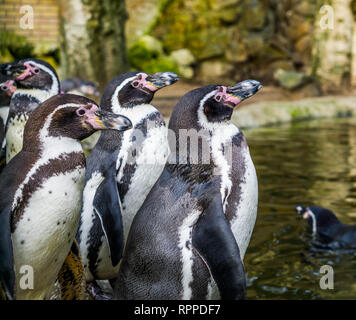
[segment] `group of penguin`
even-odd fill
[[[83,96],[63,93],[55,70],[46,62],[32,58],[2,65],[0,71],[7,79],[2,83],[4,114],[1,131],[2,154],[4,166],[0,175],[0,289],[3,299],[48,299],[53,291],[54,284],[59,282],[64,298],[79,299],[83,277],[91,296],[100,298],[100,291],[95,280],[109,280],[114,289],[114,299],[206,299],[217,295],[224,299],[244,298],[246,286],[243,258],[249,242],[257,214],[257,177],[244,136],[230,121],[234,107],[257,92],[262,86],[257,80],[246,80],[231,86],[209,85],[190,91],[181,98],[173,110],[168,127],[158,110],[150,104],[155,92],[178,81],[178,76],[170,71],[151,74],[141,72],[128,72],[113,79],[104,90],[99,107],[94,101]],[[194,147],[199,155],[204,152],[202,143],[195,144],[188,137],[188,149],[180,145],[180,132],[205,131],[201,138],[209,141],[209,161],[204,163],[191,157]],[[98,130],[102,130],[99,139],[86,159],[80,142]],[[33,268],[33,286],[24,288],[21,281],[23,265]],[[231,163],[226,145],[232,141]],[[169,131],[176,136],[169,140]]]
[[[246,291],[246,279],[243,260],[256,220],[258,200],[258,186],[256,173],[244,134],[230,121],[234,107],[260,90],[262,86],[257,80],[246,80],[230,86],[210,85],[195,89],[185,94],[174,107],[168,126],[159,112],[151,103],[155,92],[178,81],[178,76],[170,71],[151,74],[141,72],[128,72],[113,79],[105,88],[99,106],[92,100],[83,96],[64,92],[54,68],[43,60],[27,59],[0,65],[0,141],[1,145],[0,200],[0,299],[49,299],[56,283],[61,287],[61,299],[82,299],[87,291],[95,299],[108,299],[95,281],[108,279],[114,291],[113,299],[243,299]],[[99,95],[94,83],[69,78],[62,86],[65,91],[74,90],[86,95]],[[86,158],[80,141],[99,130],[102,134],[90,153]],[[33,285],[23,286],[22,266],[29,266],[33,271]],[[307,218],[316,219],[311,209],[299,206],[296,210]],[[195,144],[191,135],[183,145],[181,137],[188,132],[201,134]],[[209,148],[204,150],[203,139]],[[209,161],[202,161],[207,155]]]

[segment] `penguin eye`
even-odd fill
[[[132,85],[134,88],[138,88],[140,83],[138,80],[134,80],[132,83]]]
[[[78,116],[84,116],[86,114],[86,110],[83,108],[81,108],[76,111],[76,112]]]
[[[222,100],[222,95],[216,95],[215,98],[216,101],[219,102]]]
[[[40,72],[39,68],[34,68],[33,70],[35,74],[38,74]]]
[[[8,90],[7,89],[7,87],[8,86],[5,85],[1,86],[1,89],[4,91]]]

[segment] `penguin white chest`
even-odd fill
[[[43,299],[49,294],[57,277],[59,271],[69,251],[75,236],[79,221],[85,168],[78,167],[72,171],[58,174],[47,179],[42,184],[31,196],[21,218],[17,224],[14,232],[12,235],[16,276],[17,280],[17,299]],[[33,289],[21,289],[21,266],[29,266],[33,271]]]
[[[236,201],[233,199],[238,199],[238,203],[234,203],[235,210],[232,214],[233,217],[230,223],[231,228],[240,250],[242,260],[248,246],[257,215],[258,197],[258,185],[256,171],[250,155],[248,146],[241,147],[239,152],[240,156],[239,160],[233,158],[234,156],[233,149],[234,147],[232,143],[233,137],[239,133],[239,129],[233,125],[218,127],[212,138],[212,153],[215,164],[217,168],[217,173],[220,177],[220,190],[224,213],[226,214],[227,206],[230,201]],[[234,164],[238,160],[243,168],[243,175],[239,180],[241,181],[239,187],[241,193],[240,196],[232,194],[233,186],[233,176],[237,173]]]
[[[164,125],[160,127],[152,128],[148,131],[144,141],[141,145],[136,145],[135,148],[137,151],[136,156],[132,158],[132,162],[127,158],[127,164],[131,163],[136,167],[130,181],[127,192],[124,198],[122,204],[123,218],[125,238],[126,240],[133,218],[143,203],[152,187],[159,177],[162,172],[169,154],[169,147],[167,137],[167,129]],[[121,169],[118,176],[118,181],[120,181],[123,175],[122,168]]]
[[[23,134],[26,122],[27,122],[28,118],[27,116],[23,115],[21,115],[21,116],[10,119],[7,130],[6,135],[6,139],[7,143],[6,148],[6,162],[8,163],[15,155],[21,151],[23,144]]]
[[[230,222],[231,228],[235,238],[239,246],[241,258],[243,259],[251,238],[257,215],[258,201],[258,182],[255,168],[249,152],[248,147],[244,148],[242,153],[244,164],[244,175],[240,187],[241,193],[240,198],[234,217]]]

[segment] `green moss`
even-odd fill
[[[138,44],[133,45],[129,50],[128,54],[128,58],[131,66],[137,67],[148,60],[150,60],[156,58],[154,53],[149,51],[146,47],[143,46],[138,43]]]
[[[292,119],[296,119],[300,118],[309,117],[311,116],[311,113],[309,109],[305,107],[304,108],[302,107],[294,106],[289,108],[289,112],[292,118]]]
[[[129,49],[128,56],[129,62],[132,68],[137,70],[141,70],[148,73],[152,73],[165,71],[178,72],[178,67],[176,63],[164,55],[160,50],[150,49],[145,46],[142,42],[138,41]]]
[[[4,31],[0,31],[0,57],[1,62],[7,62],[13,60],[19,60],[31,57],[41,59],[47,61],[52,65],[55,66],[59,64],[59,49],[52,46],[46,46],[44,43],[42,47],[37,46],[37,48],[31,43],[26,39],[26,37]]]
[[[149,73],[153,73],[167,71],[178,73],[178,66],[173,62],[169,59],[165,57],[160,57],[160,58],[149,61],[147,63],[143,63],[141,68],[137,68]]]
[[[6,56],[9,52],[15,60],[18,60],[34,56],[34,46],[30,43],[28,41],[25,37],[4,31],[0,31],[0,51],[1,55]]]

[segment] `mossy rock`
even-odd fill
[[[34,45],[29,42],[25,37],[4,31],[0,31],[0,51],[1,55],[7,55],[9,52],[14,59],[14,60],[18,60],[26,58],[35,56],[34,49]]]
[[[166,57],[162,57],[149,61],[147,61],[141,64],[141,68],[137,68],[144,71],[148,73],[152,73],[168,71],[176,73],[179,73],[179,69],[177,65],[168,58]]]
[[[152,73],[165,71],[178,72],[178,67],[176,63],[171,59],[164,55],[162,47],[158,45],[159,41],[157,39],[156,45],[154,45],[155,41],[151,40],[155,38],[151,37],[150,41],[146,41],[139,39],[136,43],[132,45],[128,52],[128,56],[129,62],[132,68],[136,70],[141,70],[148,73]],[[147,40],[147,36],[144,37]]]
[[[159,40],[158,40],[153,37],[147,36],[143,36],[130,47],[128,51],[128,59],[132,66],[139,66],[147,60],[156,59],[163,55],[163,50],[162,45]]]

